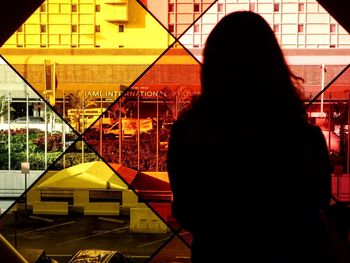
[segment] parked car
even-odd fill
[[[40,117],[29,116],[28,124],[27,121],[27,117],[21,117],[17,118],[10,123],[11,130],[12,129],[26,129],[27,127],[30,129],[38,129],[44,131],[45,131],[46,127],[46,126],[44,118]],[[2,129],[7,129],[8,127],[9,126],[6,127],[7,124],[3,124],[5,125],[3,128],[0,126]]]
[[[68,263],[81,263],[85,262],[104,263],[133,263],[134,261],[129,257],[128,257],[120,252],[115,250],[93,249],[84,249],[80,250],[72,257]]]
[[[29,118],[28,122],[31,123],[45,123],[45,122],[44,118],[40,117],[29,116]],[[27,123],[27,117],[18,117],[20,118],[16,118],[13,122],[14,123],[18,123],[23,124]]]
[[[133,118],[122,118],[122,131],[124,138],[129,138],[135,136],[137,133],[137,128],[140,124],[140,133],[149,133],[153,128],[153,120],[150,118],[141,119]],[[107,137],[114,138],[118,137],[120,133],[119,126],[119,122],[117,122],[113,124],[113,125],[106,129],[104,129],[104,133]]]

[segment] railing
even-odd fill
[[[350,174],[344,174],[340,176],[336,176],[332,175],[332,193],[334,197],[337,200],[341,202],[349,202],[350,205]]]

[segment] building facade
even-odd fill
[[[4,59],[46,100],[78,131],[82,132],[92,124],[100,115],[102,110],[109,108],[107,116],[103,116],[110,122],[116,122],[120,110],[117,106],[110,107],[121,94],[131,103],[130,110],[125,116],[161,119],[159,123],[167,123],[175,119],[178,113],[170,108],[174,105],[158,95],[166,89],[174,93],[167,98],[176,100],[177,92],[181,89],[191,90],[195,94],[200,93],[199,67],[202,60],[202,52],[207,36],[218,21],[225,15],[233,11],[248,10],[260,13],[267,21],[273,29],[293,72],[305,80],[302,91],[305,101],[312,101],[350,62],[350,35],[314,0],[221,0],[217,1],[201,0],[79,0],[47,0],[17,31],[3,46],[0,51]],[[345,92],[350,86],[345,77],[345,81],[332,83],[332,90],[342,89],[335,97],[330,91],[327,96],[318,96],[311,111],[322,112],[322,116],[330,115],[330,101],[347,101],[349,95]],[[157,110],[159,105],[163,111],[161,115]],[[142,158],[138,156],[138,168]]]

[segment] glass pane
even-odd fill
[[[170,49],[130,88],[125,91],[120,97],[95,124],[95,125],[84,134],[84,139],[108,162],[113,163],[112,167],[129,183],[157,213],[162,218],[175,230],[179,227],[171,212],[171,192],[166,167],[167,147],[172,124],[184,110],[190,106],[193,99],[200,94],[200,64],[184,49],[178,47]]]
[[[350,201],[350,195],[349,173],[350,165],[350,147],[349,143],[350,139],[348,129],[350,122],[349,116],[350,102],[350,67],[347,66],[332,80],[329,83],[311,102],[307,107],[308,113],[314,123],[321,127],[326,139],[330,153],[333,167],[332,190],[335,197],[343,201]],[[327,71],[325,68],[325,75]]]

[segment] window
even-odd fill
[[[23,26],[21,25],[17,30],[17,32],[23,32]]]
[[[194,8],[194,12],[200,12],[200,4],[195,3],[193,7]]]
[[[95,12],[100,12],[100,5],[95,5]]]
[[[273,6],[273,11],[275,12],[279,12],[280,10],[280,4],[278,3],[274,3]]]
[[[77,25],[71,25],[71,31],[72,33],[77,32]]]
[[[197,24],[195,24],[193,28],[193,31],[196,33],[200,32],[199,31],[199,25]]]
[[[298,12],[304,12],[305,10],[305,4],[303,3],[298,3]]]
[[[169,8],[169,12],[174,12],[175,11],[175,7],[173,3],[169,3],[169,7],[167,8]]]
[[[168,27],[169,31],[169,32],[173,33],[174,31],[174,25],[173,24],[169,24],[169,29]]]
[[[249,3],[249,11],[254,12],[255,12],[255,3]]]
[[[336,31],[336,25],[334,24],[330,24],[330,33],[335,33]]]
[[[100,25],[95,25],[95,32],[100,32]]]
[[[223,12],[223,4],[222,3],[218,3],[217,6],[217,11],[219,12]]]
[[[124,25],[119,25],[118,27],[118,31],[121,33],[124,32]]]
[[[46,4],[42,4],[40,7],[40,12],[46,12]]]
[[[77,12],[77,4],[72,4],[71,7],[71,12]]]
[[[46,25],[40,25],[40,31],[41,33],[45,33],[46,31]]]
[[[273,27],[273,31],[276,33],[280,32],[279,31],[279,25],[278,24],[274,24]]]
[[[298,24],[298,30],[297,28],[298,32],[299,33],[305,32],[304,31],[304,25],[302,24]]]

